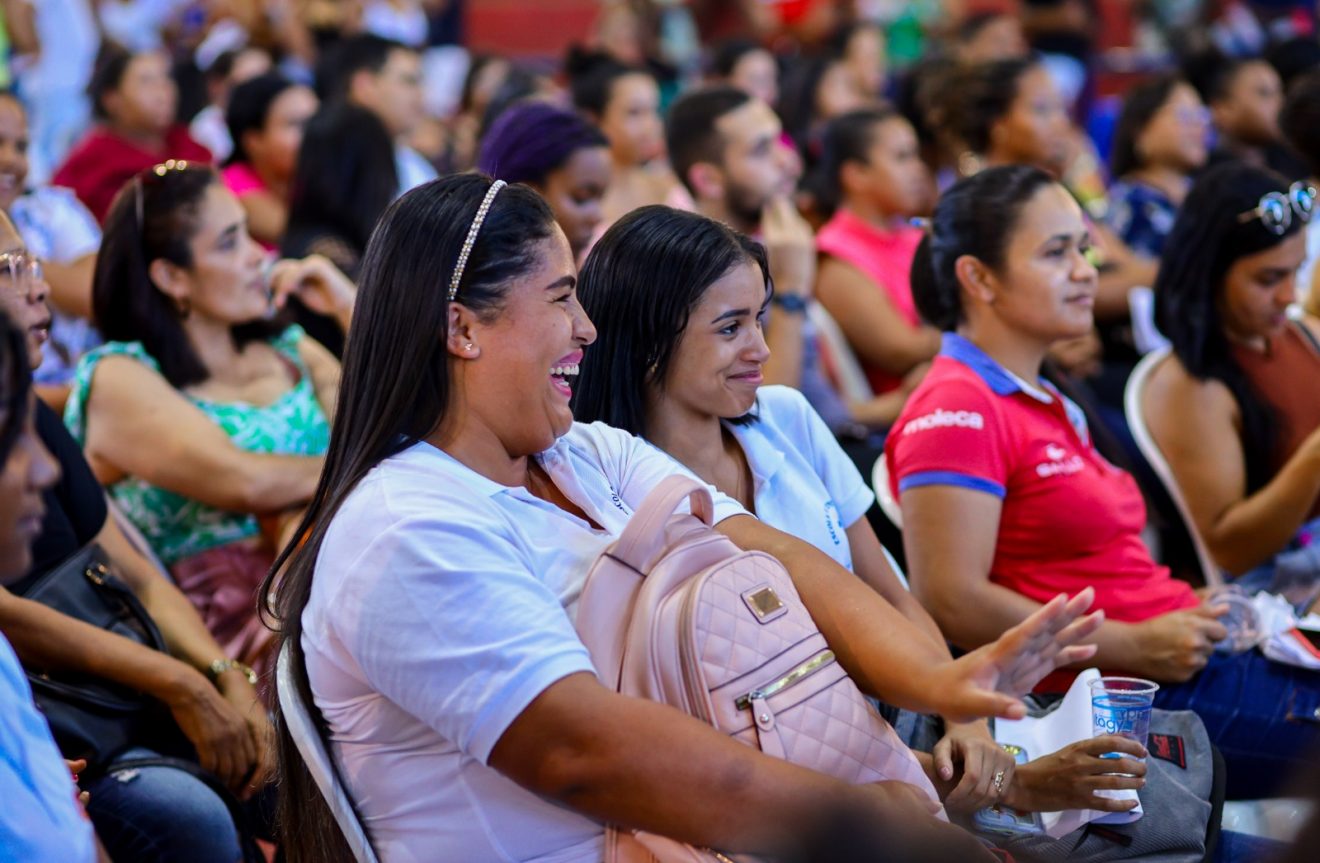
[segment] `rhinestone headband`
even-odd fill
[[[456,298],[463,273],[481,227],[497,193],[508,184],[502,180],[495,180],[487,192],[475,216],[467,234],[455,267],[451,280],[448,293],[448,301],[453,302]]]

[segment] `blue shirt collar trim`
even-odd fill
[[[1044,402],[1052,401],[1049,391],[1030,385],[1011,373],[969,340],[953,332],[945,332],[942,337],[940,354],[951,358],[967,366],[979,375],[996,395],[1003,397],[1022,392]]]

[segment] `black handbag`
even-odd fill
[[[68,672],[53,672],[24,665],[36,705],[41,710],[64,757],[74,760],[86,759],[90,776],[102,772],[116,755],[134,746],[148,746],[155,751],[195,760],[195,751],[163,703],[148,695],[103,678]],[[20,595],[59,612],[152,649],[168,653],[164,639],[144,607],[130,589],[110,572],[107,555],[93,542],[25,587]]]

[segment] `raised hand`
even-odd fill
[[[1103,611],[1083,616],[1094,599],[1094,590],[1088,587],[1070,600],[1060,594],[993,642],[968,653],[938,670],[930,690],[942,695],[939,713],[949,720],[961,723],[989,715],[1018,720],[1025,715],[1025,705],[1017,697],[1028,692],[1051,671],[1090,658],[1096,651],[1096,645],[1084,643],[1099,627],[1103,620]]]

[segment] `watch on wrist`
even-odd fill
[[[796,294],[786,294],[774,293],[770,301],[772,305],[790,314],[805,314],[807,307],[807,300],[801,296]]]
[[[232,670],[238,670],[244,674],[250,685],[257,685],[258,677],[255,671],[249,666],[237,660],[228,658],[215,659],[207,669],[207,675],[213,683],[217,683],[220,675]]]

